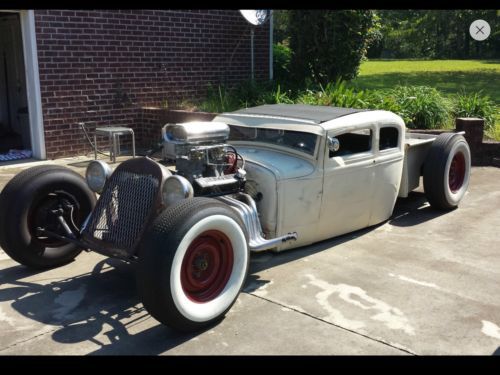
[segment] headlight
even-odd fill
[[[188,180],[181,176],[177,175],[172,175],[166,179],[163,185],[162,196],[164,204],[168,206],[180,200],[192,197],[194,195],[192,186]]]
[[[86,180],[89,187],[92,191],[99,193],[103,190],[106,180],[111,176],[112,172],[110,166],[106,163],[102,161],[98,160],[93,160],[88,166],[86,172]]]

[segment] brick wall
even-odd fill
[[[96,126],[117,125],[133,126],[139,145],[143,135],[147,135],[147,129],[141,124],[142,116],[141,107],[168,103],[174,105],[185,99],[203,98],[208,82],[232,84],[248,79],[250,75],[250,47],[249,26],[237,10],[136,10],[35,10],[35,18],[42,102],[47,158],[89,153],[91,149],[77,123],[86,122],[91,136]],[[255,36],[255,68],[256,80],[268,79],[269,29],[267,25],[256,29]]]
[[[484,119],[478,118],[456,118],[456,130],[465,132],[464,136],[467,140],[471,151],[472,161],[472,165],[476,165],[480,166],[489,165],[500,166],[500,142],[488,141],[484,141],[484,127],[485,123]]]

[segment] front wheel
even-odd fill
[[[95,195],[88,187],[84,179],[77,173],[65,167],[48,165],[29,168],[16,175],[5,187],[0,194],[0,246],[11,258],[19,263],[29,267],[39,269],[56,267],[72,261],[82,250],[77,245],[42,235],[37,232],[37,228],[42,227],[56,233],[65,235],[64,228],[53,211],[62,210],[65,222],[78,229],[92,210],[96,201]]]
[[[249,262],[249,253],[244,226],[233,210],[228,206],[213,199],[203,198],[193,198],[184,200],[168,208],[160,214],[146,233],[140,247],[137,280],[139,291],[146,309],[156,319],[169,327],[182,331],[195,331],[221,320],[236,300],[246,279]]]

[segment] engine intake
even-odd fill
[[[164,144],[163,151],[164,160],[175,160],[176,173],[186,178],[193,186],[195,195],[219,195],[237,192],[241,190],[245,182],[244,171],[237,166],[238,158],[243,161],[241,157],[233,147],[225,143],[229,136],[230,129],[227,124],[220,122],[206,122],[197,121],[185,123],[168,124],[163,127],[162,132]]]
[[[220,122],[201,122],[192,122],[177,124],[168,124],[163,127],[163,134],[164,140],[176,144],[214,144],[224,142],[228,139],[230,130],[227,124]]]

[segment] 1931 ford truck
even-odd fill
[[[456,208],[468,188],[471,156],[467,142],[460,133],[445,133],[438,136],[407,133],[402,118],[390,112],[300,105],[266,105],[218,115],[212,122],[168,124],[163,127],[163,163],[144,157],[130,159],[120,164],[114,171],[103,161],[91,161],[86,170],[86,179],[65,167],[49,165],[30,168],[18,174],[5,187],[0,195],[0,245],[11,258],[29,267],[40,268],[60,266],[71,261],[84,249],[136,263],[138,291],[147,311],[159,321],[175,329],[187,331],[197,330],[221,319],[236,300],[248,274],[249,253],[267,250],[281,251],[306,245],[383,222],[391,216],[397,197],[404,197],[418,187],[421,175],[429,203],[437,209],[448,210]]]

